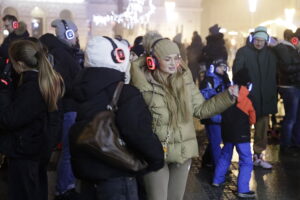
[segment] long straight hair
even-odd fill
[[[64,93],[64,85],[62,77],[55,71],[49,62],[46,56],[44,51],[42,50],[38,44],[28,40],[18,40],[13,42],[10,46],[9,51],[9,56],[13,64],[13,65],[17,65],[21,68],[28,69],[38,70],[38,82],[41,93],[44,99],[48,106],[48,110],[51,111],[57,110],[57,103],[58,99],[62,97]],[[21,65],[17,62],[21,62],[25,65]]]
[[[184,72],[186,71],[185,66],[181,64],[178,68],[177,72],[168,76],[165,76],[162,71],[158,69],[154,71],[148,73],[152,73],[152,76],[156,82],[158,82],[163,88],[165,92],[166,104],[169,112],[170,124],[172,128],[178,128],[178,124],[181,123],[185,123],[192,119],[191,118],[192,115],[188,105],[187,92],[187,87],[184,78]]]

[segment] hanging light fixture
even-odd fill
[[[249,6],[249,11],[252,13],[256,12],[257,2],[257,0],[248,0]]]
[[[107,23],[111,22],[115,22],[121,24],[125,27],[129,29],[133,28],[136,24],[145,24],[149,22],[150,18],[150,17],[155,11],[155,7],[152,2],[152,0],[147,0],[148,2],[148,11],[145,10],[144,5],[146,4],[146,0],[129,0],[128,6],[124,12],[120,14],[116,14],[112,11],[110,15],[102,16],[93,15],[93,21],[94,21],[96,25],[102,24],[103,25],[107,25]]]

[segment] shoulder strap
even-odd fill
[[[122,89],[123,89],[124,83],[123,81],[120,81],[117,86],[114,92],[113,97],[110,103],[110,104],[107,105],[107,109],[112,111],[116,111],[117,109],[117,105]]]

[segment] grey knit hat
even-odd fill
[[[63,19],[57,19],[53,21],[52,20],[51,26],[55,28],[55,33],[58,38],[62,40],[69,40],[66,37],[65,33],[67,29],[71,29],[75,32],[79,31],[78,30],[77,26],[71,21],[69,20],[64,20],[66,23],[66,27],[65,25],[62,20]]]

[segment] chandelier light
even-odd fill
[[[93,22],[97,25],[101,24],[103,25],[107,25],[107,23],[114,22],[121,24],[125,27],[129,29],[133,28],[135,25],[140,24],[145,24],[149,22],[150,18],[150,17],[155,11],[155,7],[152,2],[152,0],[147,0],[148,2],[148,12],[145,8],[144,5],[146,4],[146,0],[129,0],[128,6],[124,12],[120,14],[116,14],[112,11],[110,15],[102,16],[93,15]]]

